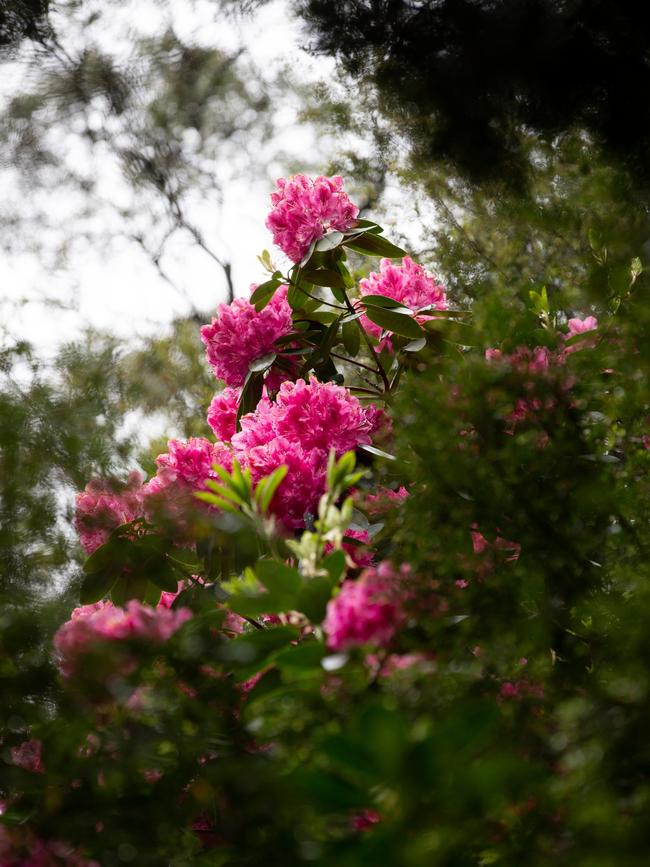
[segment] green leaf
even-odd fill
[[[237,429],[240,430],[240,420],[242,416],[255,410],[261,398],[263,390],[263,374],[259,372],[249,371],[245,381],[239,401],[237,415]]]
[[[459,321],[436,319],[426,321],[422,327],[429,333],[438,335],[447,342],[463,346],[475,346],[480,345],[481,341],[474,328],[470,325]]]
[[[332,586],[336,586],[339,582],[345,571],[346,565],[345,553],[341,550],[336,550],[323,559],[323,565],[329,575]]]
[[[80,591],[80,601],[82,605],[92,604],[99,601],[109,594],[111,589],[117,580],[117,576],[115,572],[99,571],[85,576]]]
[[[86,560],[83,567],[86,574],[90,574],[101,571],[106,569],[119,570],[120,566],[128,562],[131,546],[130,540],[118,537],[111,537],[107,542],[97,548]]]
[[[367,306],[366,313],[368,319],[385,330],[397,334],[413,339],[417,339],[423,336],[422,330],[420,326],[410,313],[408,315],[396,310],[386,308]]]
[[[131,599],[143,600],[147,592],[148,580],[146,576],[120,575],[111,590],[111,599],[115,605],[122,606]]]
[[[356,233],[363,232],[368,232],[376,234],[383,233],[383,228],[375,222],[373,221],[362,219],[358,219],[355,227],[352,231]],[[351,232],[347,232],[346,234],[351,234]]]
[[[274,495],[278,487],[281,483],[286,475],[288,468],[286,465],[281,465],[270,475],[262,480],[257,486],[255,492],[255,498],[263,514],[267,512]]]
[[[251,595],[242,593],[240,594],[234,594],[229,597],[226,603],[229,609],[242,616],[254,618],[264,614],[277,614],[285,612],[290,609],[285,599],[270,593],[255,594]]]
[[[269,592],[291,597],[298,592],[303,583],[303,579],[295,569],[275,560],[267,559],[263,559],[258,561],[255,567],[255,573],[259,579],[264,585]]]
[[[262,310],[272,299],[277,289],[282,283],[276,279],[271,279],[257,286],[251,295],[249,300],[255,307],[258,312]]]
[[[175,592],[178,588],[178,582],[179,578],[171,563],[167,561],[160,566],[152,570],[148,580],[161,590],[168,592]]]
[[[311,578],[305,581],[298,595],[294,606],[295,610],[303,612],[309,619],[312,623],[317,624],[321,623],[325,616],[327,604],[331,597],[333,588],[331,578],[328,576]]]
[[[340,246],[345,236],[340,231],[331,231],[316,242],[315,249],[320,252],[328,251]]]
[[[144,602],[152,607],[156,607],[160,600],[162,593],[161,589],[155,585],[150,581],[147,586],[144,598]],[[175,591],[177,588],[174,588],[174,593]]]
[[[370,294],[362,296],[361,301],[365,306],[381,307],[383,308],[396,309],[407,313],[411,315],[412,311],[401,303],[392,298],[387,296]]]
[[[249,371],[256,373],[257,372],[265,372],[273,363],[278,355],[274,352],[270,352],[252,361],[249,365]]]
[[[365,255],[370,255],[391,258],[402,258],[407,255],[405,251],[393,244],[383,237],[371,232],[367,232],[345,240],[344,245],[350,249]]]
[[[361,445],[360,448],[369,453],[389,460],[396,460],[396,457],[374,446],[370,445]]]
[[[275,661],[281,668],[296,669],[314,669],[321,673],[322,671],[320,664],[322,659],[326,654],[326,649],[320,642],[312,641],[307,641],[298,645],[289,647],[281,652],[275,657]]]
[[[299,632],[297,628],[286,626],[276,626],[272,628],[250,632],[224,644],[219,650],[218,654],[221,659],[236,665],[249,667],[253,665],[260,667],[264,664],[268,656],[298,638]]]
[[[316,248],[316,241],[312,241],[310,245],[302,259],[298,265],[296,270],[300,270],[300,268],[304,267],[309,261]]]
[[[329,268],[320,268],[314,270],[310,269],[302,272],[302,277],[309,283],[322,287],[343,289],[347,288],[345,282],[341,274]]]
[[[344,346],[348,355],[354,358],[359,353],[361,336],[359,328],[354,321],[348,321],[343,323],[342,328],[342,337]]]
[[[336,266],[337,270],[343,279],[346,289],[350,289],[354,287],[354,280],[351,274],[346,266],[343,261],[337,261]]]
[[[404,346],[403,350],[407,352],[417,352],[422,350],[426,345],[426,337],[422,337],[411,341]]]

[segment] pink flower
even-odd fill
[[[207,420],[218,441],[229,442],[236,431],[236,417],[240,392],[236,389],[227,386],[223,391],[215,395],[208,410]]]
[[[348,529],[345,533],[345,537],[357,540],[362,545],[356,545],[350,542],[343,541],[341,548],[348,556],[348,560],[352,564],[354,568],[361,569],[367,568],[372,564],[373,556],[372,552],[366,547],[372,544],[367,530],[360,530]],[[325,552],[328,553],[334,550],[334,546],[328,542],[325,547]]]
[[[380,263],[380,273],[372,272],[368,278],[361,280],[359,285],[360,295],[381,295],[392,298],[417,313],[419,308],[432,307],[441,310],[447,309],[447,301],[444,287],[425,271],[423,267],[406,255],[400,265],[396,265],[389,259],[382,259]],[[382,329],[367,318],[364,313],[360,320],[367,331],[378,337],[381,333]],[[417,321],[422,322],[435,318],[430,315],[415,315]]]
[[[101,867],[97,861],[87,859],[74,850],[68,843],[57,840],[43,840],[36,838],[26,826],[22,825],[11,828],[0,825],[0,866],[5,867]]]
[[[339,455],[362,444],[371,443],[370,433],[376,417],[362,406],[356,397],[352,396],[347,388],[330,383],[320,383],[313,377],[308,384],[300,378],[296,383],[285,382],[280,389],[273,410],[273,426],[276,434],[300,443],[306,449],[321,449],[327,451],[332,447]]]
[[[381,821],[381,815],[376,811],[372,809],[364,809],[361,813],[357,814],[352,817],[352,825],[355,830],[360,831],[365,831]]]
[[[42,761],[42,743],[37,740],[28,740],[17,746],[12,747],[10,752],[11,758],[11,762],[15,765],[33,773],[44,773],[44,767]]]
[[[274,351],[276,340],[292,331],[292,320],[291,309],[286,299],[287,287],[281,286],[266,307],[258,312],[248,300],[236,299],[230,305],[222,304],[218,307],[218,317],[201,328],[201,337],[206,347],[206,355],[216,377],[223,380],[227,386],[238,388],[243,385],[252,362]]]
[[[598,320],[592,316],[588,316],[583,320],[579,318],[573,318],[568,320],[568,332],[565,338],[567,340],[580,334],[584,334],[594,331],[598,328]],[[568,355],[585,348],[589,348],[596,345],[597,336],[593,335],[584,339],[577,341],[571,345],[566,347],[564,351]]]
[[[303,175],[296,175],[287,180],[282,178],[277,180],[277,191],[271,193],[272,209],[266,221],[266,225],[273,235],[273,241],[294,262],[301,261],[313,241],[319,239],[330,230],[346,231],[355,225],[358,214],[358,208],[343,191],[343,179],[338,176],[330,178],[320,176],[312,180]]]
[[[106,480],[91,480],[82,493],[77,494],[75,524],[83,550],[89,555],[107,541],[111,531],[120,525],[134,520],[142,515],[142,475],[137,471],[132,471],[125,486]]]
[[[187,441],[169,440],[168,445],[168,452],[156,457],[157,473],[143,488],[143,498],[147,517],[153,520],[171,521],[181,533],[188,529],[188,520],[204,506],[193,496],[195,491],[208,490],[205,483],[207,479],[217,479],[217,474],[212,468],[215,463],[231,470],[233,457],[231,449],[222,443],[213,443],[203,438],[191,438]]]
[[[580,334],[594,330],[598,328],[598,320],[592,316],[588,316],[584,320],[577,317],[568,320],[568,332],[567,337],[570,338],[578,334]]]
[[[205,439],[197,437],[186,441],[172,440],[168,441],[168,452],[157,457],[156,462],[158,469],[158,474],[168,483],[178,483],[194,490],[206,490],[205,481],[209,478],[213,479],[218,477],[212,467],[213,463],[229,467],[232,463],[231,451],[220,443],[212,443]]]
[[[274,402],[263,396],[256,410],[241,419],[241,431],[232,437],[233,452],[241,464],[251,469],[254,481],[258,481],[283,464],[289,468],[273,499],[271,509],[290,530],[304,526],[304,514],[315,512],[319,498],[324,491],[328,452],[333,448],[338,456],[362,444],[369,444],[376,416],[361,404],[346,388],[329,383],[320,383],[313,377],[308,384],[303,380],[283,383]]]
[[[276,437],[265,444],[254,446],[242,458],[252,473],[253,481],[256,483],[282,465],[287,466],[287,473],[274,494],[270,509],[283,523],[287,529],[296,529],[304,526],[306,513],[315,514],[320,496],[324,493],[327,461],[327,453],[317,449],[304,449],[300,443],[283,437]]]
[[[155,643],[161,643],[169,639],[193,614],[188,608],[172,609],[164,607],[153,608],[136,600],[130,600],[123,609],[108,602],[99,602],[79,607],[73,610],[70,620],[61,626],[55,635],[53,641],[56,652],[58,665],[64,676],[69,677],[76,672],[80,657],[100,642],[139,638]]]
[[[340,651],[367,644],[384,647],[388,645],[403,619],[400,603],[399,590],[401,575],[394,570],[390,563],[383,562],[376,568],[367,569],[357,581],[345,580],[338,595],[328,602],[326,617],[322,625],[328,637],[327,644],[331,650]]]
[[[396,491],[383,487],[378,488],[375,493],[366,495],[364,501],[365,507],[369,515],[373,516],[385,514],[402,503],[409,495],[405,487],[402,486]]]
[[[508,699],[520,700],[528,696],[540,699],[544,699],[544,685],[532,682],[525,679],[512,682],[503,682],[499,691],[498,701],[502,701]]]

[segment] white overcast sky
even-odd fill
[[[111,243],[110,253],[81,242],[72,246],[65,269],[51,269],[34,253],[0,256],[0,314],[12,334],[28,337],[46,355],[81,331],[85,325],[109,329],[127,339],[160,330],[177,315],[188,311],[188,297],[197,309],[212,309],[223,299],[224,283],[219,267],[189,241],[177,240],[164,261],[165,268],[186,296],[175,291],[158,275],[144,253],[130,241]],[[185,0],[173,2],[173,26],[180,37],[196,38],[200,43],[226,48],[243,44],[250,52],[254,60],[270,77],[286,63],[299,70],[304,81],[331,75],[332,61],[310,57],[301,47],[303,41],[297,22],[288,16],[284,1],[277,0],[256,13],[251,19],[240,22],[214,21],[214,3],[198,1],[189,12]],[[270,183],[248,180],[226,185],[222,208],[209,208],[203,228],[209,241],[232,263],[237,294],[246,294],[249,283],[265,279],[255,256],[264,248],[273,249],[264,221],[269,205]],[[146,0],[118,4],[121,20],[143,34],[159,32],[163,20],[157,3]],[[287,154],[311,153],[316,144],[310,131],[296,124],[295,108],[290,99],[279,107],[285,132],[280,143]],[[45,203],[50,215],[64,223],[69,202],[52,196]],[[18,67],[0,81],[0,99],[10,95],[22,70]],[[76,309],[70,310],[42,305],[43,293],[67,305],[72,297]],[[121,181],[106,171],[103,181],[101,164],[98,171],[101,182],[114,194]],[[120,30],[102,33],[111,43],[111,50],[119,50]],[[287,174],[287,167],[279,163],[270,165],[271,176]],[[0,190],[5,205],[11,204],[12,188]]]

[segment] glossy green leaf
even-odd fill
[[[344,242],[345,246],[353,250],[362,254],[388,258],[402,258],[407,255],[406,251],[393,244],[383,237],[374,233],[369,232],[356,236]]]
[[[417,339],[423,336],[422,330],[419,324],[412,316],[396,310],[380,307],[367,306],[366,313],[368,319],[385,330],[397,334],[413,339]]]
[[[276,353],[270,352],[253,360],[249,365],[249,370],[252,372],[262,372],[267,370],[272,365],[276,358]]]
[[[255,567],[255,573],[259,579],[269,592],[284,595],[292,596],[299,590],[303,583],[303,580],[298,572],[294,569],[279,561],[268,559],[263,559],[258,561]]]
[[[84,577],[80,591],[79,597],[81,604],[85,605],[99,601],[109,594],[118,577],[116,573],[112,571],[98,571]]]
[[[354,358],[358,353],[360,348],[361,334],[358,325],[353,321],[348,321],[343,323],[342,328],[342,338],[345,349],[349,356]]]
[[[339,246],[344,239],[343,233],[336,231],[331,231],[316,242],[315,249],[320,252],[325,252],[333,249]]]
[[[262,310],[272,299],[277,289],[282,283],[276,279],[271,279],[257,286],[251,295],[249,300],[255,307],[258,312]]]
[[[302,277],[311,284],[323,287],[345,289],[345,281],[339,272],[328,268],[321,268],[317,269],[309,269],[302,272]]]

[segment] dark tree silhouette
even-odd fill
[[[649,37],[650,11],[646,5],[626,0],[614,4],[601,0],[424,0],[298,0],[297,7],[315,35],[314,49],[337,56],[354,77],[369,78],[378,88],[386,109],[401,125],[419,158],[448,159],[473,180],[496,177],[515,182],[523,180],[527,164],[519,133],[522,128],[551,136],[578,125],[615,156],[623,159],[639,178],[650,179],[650,107],[639,97],[650,85]]]

